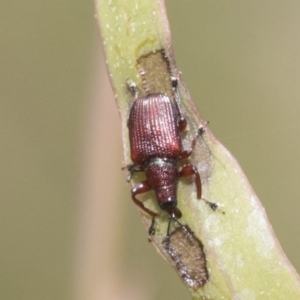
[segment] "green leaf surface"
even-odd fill
[[[195,186],[192,180],[184,179],[178,183],[178,206],[183,215],[180,221],[194,232],[194,237],[203,243],[209,279],[203,286],[195,288],[188,285],[194,299],[300,299],[300,278],[282,251],[270,225],[264,210],[236,161],[224,147],[218,142],[208,128],[198,140],[190,162],[198,167],[202,183],[202,194],[204,198],[219,205],[219,209],[214,211],[203,201],[197,199]],[[177,76],[179,80],[179,92],[181,96],[184,113],[189,126],[183,137],[183,146],[188,148],[199,127],[205,125],[192,102],[175,63],[169,27],[163,1],[153,0],[97,0],[96,7],[106,55],[106,62],[121,116],[125,164],[131,163],[130,156],[127,123],[127,119],[130,107],[134,100],[126,85],[126,80],[131,78],[137,85],[141,95],[156,92],[166,93],[171,96],[170,75]],[[175,262],[164,246],[168,223],[168,215],[161,214],[156,221],[156,234],[152,239],[153,244],[160,253],[177,271]],[[159,211],[156,199],[150,192],[141,198],[146,206],[155,211]],[[151,223],[151,217],[141,211],[142,219],[148,229]],[[140,181],[142,176],[134,176],[133,184]],[[172,229],[177,225],[172,224]]]

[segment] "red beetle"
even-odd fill
[[[127,167],[129,171],[128,181],[130,180],[133,172],[140,171],[144,171],[146,176],[146,180],[136,184],[131,191],[133,202],[143,210],[152,216],[152,224],[149,230],[149,234],[155,234],[154,227],[155,217],[159,214],[146,207],[136,196],[150,190],[154,190],[158,203],[159,207],[168,213],[170,219],[177,221],[182,215],[177,206],[177,185],[179,177],[186,177],[195,175],[195,180],[197,191],[197,198],[201,200],[201,180],[197,169],[194,165],[188,164],[179,169],[177,165],[180,160],[188,158],[192,153],[197,137],[201,135],[204,131],[204,127],[200,127],[194,139],[189,150],[183,150],[180,132],[186,130],[186,121],[182,113],[180,106],[180,100],[177,90],[178,80],[172,77],[171,80],[175,96],[175,100],[162,93],[155,93],[139,98],[135,84],[130,81],[127,82],[136,99],[131,107],[128,122],[132,164]],[[206,201],[214,211],[217,207],[216,204]]]

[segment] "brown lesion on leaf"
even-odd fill
[[[173,93],[171,83],[171,74],[170,63],[163,49],[159,49],[154,51],[140,57],[137,61],[137,69],[139,74],[142,81],[142,87],[146,95],[147,94],[158,93],[162,93],[166,94],[170,97],[173,97]]]
[[[155,50],[139,57],[136,62],[136,67],[141,80],[141,85],[138,86],[139,92],[139,96],[143,96],[155,93],[162,93],[167,95],[174,100],[175,96],[171,81],[171,75],[177,77],[178,72],[163,48]],[[198,151],[201,157],[201,162],[206,162],[206,165],[201,167],[201,179],[203,183],[205,183],[211,172],[209,165],[211,154],[208,146],[203,142],[202,138],[197,142],[197,146],[202,149]],[[194,135],[195,130],[199,129],[200,124],[192,124],[190,115],[186,113],[186,105],[183,100],[182,104],[184,117],[187,119],[188,126],[188,130],[183,133],[183,138],[188,137],[186,148],[189,144]],[[182,95],[182,90],[180,78],[178,77],[179,83],[179,95],[181,100],[182,96],[186,97],[186,94]]]
[[[209,279],[209,275],[206,264],[206,258],[203,245],[199,239],[193,233],[188,226],[181,226],[177,228],[161,242],[165,250],[175,265],[176,268],[179,275],[183,280],[186,286],[195,290],[204,286]]]

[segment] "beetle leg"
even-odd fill
[[[151,186],[149,184],[147,180],[136,184],[132,189],[131,191],[132,195],[132,198],[135,204],[147,213],[152,216],[152,221],[148,231],[149,232],[149,236],[155,234],[155,218],[157,215],[157,213],[153,212],[153,211],[145,207],[143,203],[139,200],[136,197],[137,194],[145,193],[146,192],[150,190],[151,190]]]
[[[195,179],[197,190],[197,198],[202,200],[209,205],[211,209],[215,211],[218,207],[218,206],[216,203],[208,201],[208,200],[202,197],[202,193],[201,180],[199,173],[196,167],[192,165],[185,165],[179,172],[179,177],[188,177],[194,175],[195,175],[196,178]]]
[[[187,164],[189,165],[184,165],[180,171],[179,172],[179,177],[188,177],[194,175],[195,175],[195,181],[197,189],[197,198],[200,199],[201,199],[202,194],[201,181],[199,173],[196,167],[193,165]]]
[[[136,172],[140,172],[144,170],[142,166],[140,165],[130,164],[126,166],[121,169],[123,170],[127,169],[128,171],[127,180],[126,178],[127,182],[130,182],[132,178],[133,173]]]
[[[200,126],[198,129],[196,136],[193,138],[190,149],[182,151],[180,155],[180,159],[185,159],[189,157],[192,153],[195,147],[196,143],[198,137],[203,136],[201,135],[205,132],[205,128],[208,123],[207,121],[204,125],[205,126]]]
[[[149,237],[148,241],[149,239],[149,243],[151,240],[150,236],[153,235],[155,235],[155,218],[153,215],[152,219],[151,224],[148,230]]]
[[[156,215],[158,214],[149,209],[145,207],[143,203],[139,200],[136,197],[136,195],[147,192],[148,191],[152,189],[147,180],[136,184],[131,190],[132,198],[135,204],[141,208],[143,210],[153,217],[154,217],[158,216]]]
[[[138,99],[138,93],[136,84],[131,80],[127,78],[126,81],[126,85],[127,83],[128,88],[134,96],[135,99]]]
[[[179,81],[177,77],[173,76],[170,77],[173,91],[174,91],[176,103],[179,115],[179,117],[178,126],[180,131],[184,131],[186,129],[187,123],[183,114],[181,107],[181,101],[180,96],[178,90],[178,81]]]

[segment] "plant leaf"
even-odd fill
[[[219,209],[215,212],[203,201],[197,199],[195,185],[186,179],[178,184],[178,205],[183,215],[179,222],[190,227],[188,233],[203,246],[209,278],[203,286],[197,288],[188,284],[194,299],[300,299],[300,282],[299,277],[283,252],[270,225],[264,210],[235,159],[228,152],[214,137],[207,127],[205,133],[199,138],[190,162],[197,166],[201,176],[203,197],[219,205]],[[172,97],[170,74],[179,78],[179,92],[181,96],[184,113],[188,123],[188,129],[183,139],[184,148],[188,148],[199,127],[205,125],[192,102],[175,63],[169,27],[163,0],[97,0],[96,8],[106,54],[108,69],[122,119],[122,127],[125,163],[130,164],[130,158],[127,123],[129,108],[134,100],[125,83],[128,78],[136,83],[141,95],[157,92],[164,93]],[[168,224],[168,215],[161,215],[156,221],[156,235],[152,237],[153,244],[165,259],[180,273],[185,266],[178,268],[178,260],[164,243]],[[154,196],[147,194],[141,198],[146,206],[155,211],[160,211]],[[170,242],[186,256],[190,248],[184,238]],[[143,221],[148,229],[151,223],[151,217],[141,211]],[[141,176],[136,176],[132,183],[140,182]],[[186,247],[181,247],[180,242],[186,243]]]

